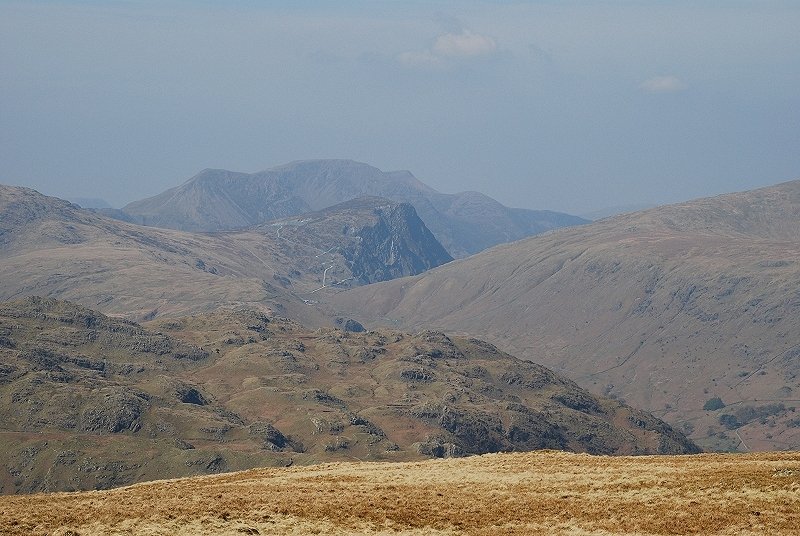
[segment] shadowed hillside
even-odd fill
[[[618,397],[658,414],[708,448],[750,450],[800,448],[800,370],[800,180],[764,189],[709,198],[616,217],[495,248],[422,275],[339,294],[334,303],[369,325],[384,324],[409,329],[425,327],[468,333],[490,340],[505,350],[554,368],[596,393]]]
[[[357,333],[334,329],[308,330],[288,320],[248,309],[222,310],[210,314],[138,324],[106,316],[67,302],[32,298],[0,305],[0,487],[4,493],[104,488],[158,478],[204,474],[260,466],[281,466],[335,460],[403,460],[546,448],[608,454],[684,453],[698,451],[691,442],[654,417],[609,399],[593,396],[541,366],[515,359],[485,342],[427,331],[414,335],[385,330]]]

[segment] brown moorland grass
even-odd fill
[[[800,453],[708,454],[685,456],[606,457],[546,451],[405,463],[340,463],[278,469],[259,469],[221,475],[145,483],[108,491],[0,497],[0,533],[11,535],[47,534],[66,535],[133,534],[157,535],[222,534],[555,534],[800,534]]]

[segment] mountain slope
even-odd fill
[[[332,278],[344,279],[351,277],[359,283],[366,284],[419,273],[453,260],[417,215],[413,207],[407,203],[396,203],[383,198],[363,197],[315,212],[306,213],[299,217],[280,219],[252,228],[254,232],[276,237],[279,245],[286,250],[287,259],[294,258],[292,272],[314,263],[313,259],[306,259],[309,250],[313,251],[317,260],[330,262],[333,271],[328,272]]]
[[[547,451],[477,456],[471,458],[404,463],[340,463],[306,467],[256,469],[238,473],[150,483],[102,492],[0,497],[0,532],[9,536],[27,536],[31,534],[167,534],[179,536],[249,534],[472,535],[593,535],[632,534],[650,536],[669,534],[736,536],[745,534],[796,535],[800,520],[800,457],[799,453],[715,454],[688,456],[606,457]]]
[[[499,243],[512,241],[558,227],[587,223],[584,219],[560,213],[509,208],[480,193],[442,194],[423,184],[407,171],[385,172],[365,164],[344,160],[315,160],[296,162],[252,174],[207,169],[180,185],[156,196],[131,203],[122,209],[127,218],[144,225],[192,231],[213,231],[241,228],[321,209],[362,196],[377,196],[412,204],[421,218],[449,253],[455,257],[463,257]]]
[[[494,342],[503,349],[559,370],[594,392],[613,395],[658,414],[707,447],[744,450],[800,447],[800,420],[794,410],[800,398],[800,180],[769,188],[716,197],[629,214],[499,247],[418,276],[346,292],[333,297],[337,306],[367,324],[383,323],[412,330],[421,326],[469,333]]]
[[[363,199],[291,222],[278,222],[275,226],[211,235],[142,227],[102,217],[56,198],[46,197],[30,189],[0,186],[0,300],[36,294],[67,298],[113,313],[137,318],[211,310],[221,305],[249,304],[291,313],[298,318],[310,321],[323,318],[304,302],[328,291],[332,284],[350,286],[418,273],[451,259],[415,214],[413,207],[376,198]]]
[[[0,476],[3,492],[104,488],[149,479],[208,473],[264,465],[285,465],[343,459],[398,460],[548,448],[608,454],[681,453],[698,451],[692,443],[657,419],[612,400],[595,397],[541,366],[518,360],[481,341],[428,332],[412,335],[386,330],[358,334],[332,329],[310,331],[288,320],[248,309],[220,310],[210,314],[152,322],[143,327],[66,302],[33,298],[0,305],[0,459],[6,470]]]

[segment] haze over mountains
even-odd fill
[[[491,198],[478,192],[443,194],[422,183],[407,171],[384,172],[369,165],[348,160],[310,160],[295,162],[253,174],[207,169],[180,185],[155,196],[128,204],[121,211],[107,211],[108,215],[144,225],[191,231],[213,231],[243,228],[271,220],[318,210],[362,196],[378,196],[413,205],[422,220],[451,255],[457,258],[475,253],[493,245],[511,241],[559,227],[587,223],[582,218],[552,211],[508,208]]]
[[[627,214],[498,246],[455,262],[409,203],[368,196],[238,229],[198,232],[148,227],[113,219],[25,188],[0,186],[0,300],[19,300],[0,306],[0,411],[6,424],[0,433],[10,473],[1,480],[6,492],[115,486],[158,476],[197,474],[269,464],[310,463],[328,459],[399,459],[546,448],[605,453],[695,452],[697,444],[717,450],[789,449],[800,445],[800,338],[800,180],[768,188]],[[370,328],[381,325],[413,331],[416,335],[382,329],[363,333],[360,322]],[[675,429],[625,403],[651,411],[681,431]],[[147,323],[142,325],[103,316],[101,311]],[[513,358],[504,351],[557,370]],[[93,310],[51,298],[74,300]]]
[[[337,294],[334,301],[344,313],[350,313],[370,325],[385,324],[406,329],[426,328],[463,332],[488,339],[503,349],[559,370],[594,392],[610,394],[658,414],[706,447],[744,450],[798,448],[800,444],[800,414],[795,412],[800,396],[800,180],[762,189],[688,202],[625,215],[500,246],[417,276]]]
[[[25,188],[0,186],[0,299],[28,298],[0,305],[0,406],[5,472],[0,479],[5,492],[109,487],[158,477],[197,474],[268,464],[307,463],[336,458],[400,459],[548,448],[604,453],[680,453],[697,451],[697,447],[663,422],[613,400],[593,396],[541,366],[518,360],[480,341],[427,331],[414,335],[385,331],[356,334],[330,328],[314,332],[283,318],[283,314],[317,325],[336,321],[349,330],[364,329],[351,319],[331,317],[313,305],[333,290],[417,273],[453,260],[408,204],[371,196],[240,230],[203,233],[151,228],[111,219]],[[73,304],[35,295],[73,299],[110,313],[153,322],[144,327]]]
[[[302,301],[315,298],[335,285],[353,286],[416,273],[452,260],[409,205],[378,198],[361,199],[317,213],[248,230],[211,235],[143,227],[99,216],[62,200],[42,195],[32,190],[0,185],[0,300],[37,294],[68,299],[135,319],[212,310],[220,306],[245,304],[291,314],[296,318],[321,324],[321,315]]]

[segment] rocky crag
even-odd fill
[[[4,493],[105,488],[146,480],[211,473],[260,466],[279,466],[337,460],[406,460],[545,448],[607,454],[696,453],[698,447],[658,419],[610,399],[594,396],[544,367],[513,358],[485,342],[428,331],[413,335],[387,330],[356,333],[329,328],[310,331],[289,320],[250,309],[225,309],[209,314],[139,324],[106,316],[69,302],[32,298],[0,305],[0,431],[1,486]]]

